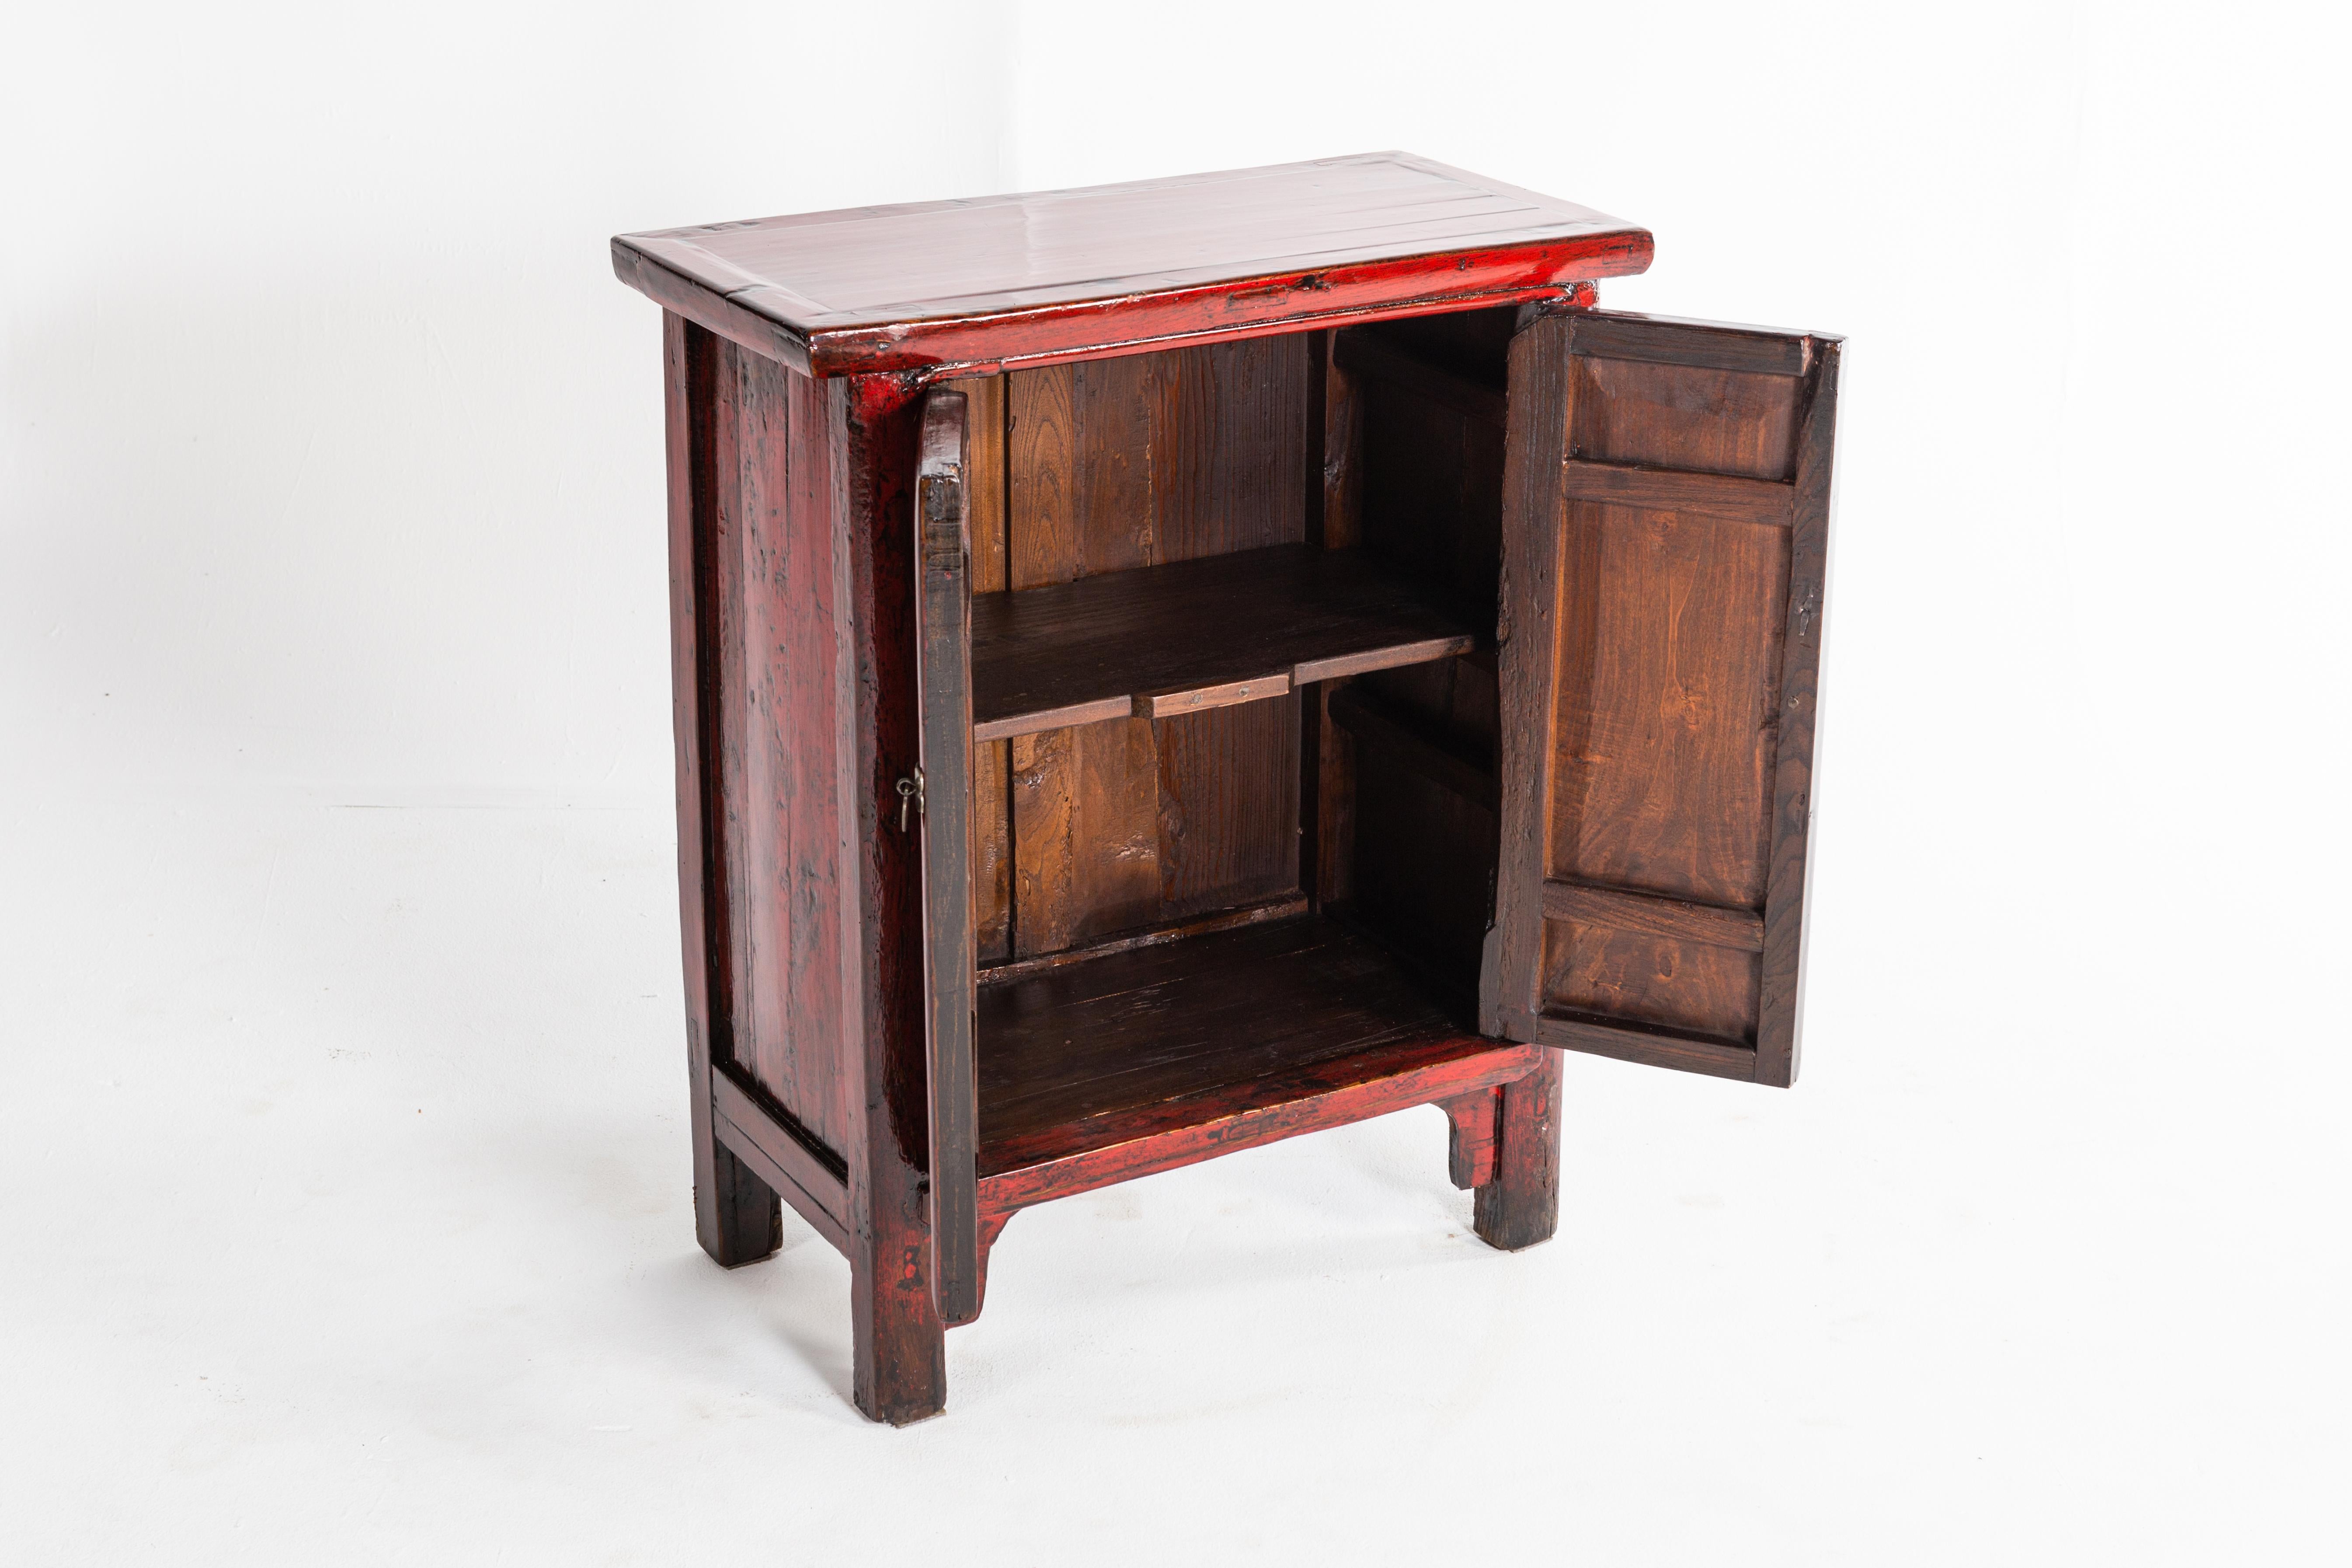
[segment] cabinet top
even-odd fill
[[[1649,265],[1654,240],[1644,228],[1398,151],[1118,184],[791,216],[620,236],[611,248],[617,275],[669,309],[758,352],[819,376],[963,368],[976,371],[1557,296],[1577,280],[1638,273]]]

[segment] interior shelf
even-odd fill
[[[1432,1003],[1403,969],[1374,944],[1318,914],[1116,953],[980,988],[978,1002],[979,1167],[985,1176],[1316,1096],[1496,1049]]]
[[[1408,580],[1359,551],[1286,545],[1090,576],[1065,584],[972,596],[972,684],[975,738],[982,742],[1133,714],[1152,718],[1277,696],[1308,681],[1453,657],[1472,648],[1471,630],[1428,605]]]

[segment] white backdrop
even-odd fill
[[[837,1555],[875,1524],[999,1563],[1350,1543],[1374,1562],[1464,1539],[1612,1562],[2320,1561],[2344,1550],[2346,1091],[2346,583],[2343,24],[2331,7],[2073,4],[1405,7],[748,6],[695,1],[662,10],[577,5],[19,8],[2,74],[0,767],[8,978],[0,1030],[0,1328],[19,1356],[0,1541],[16,1561],[677,1561],[680,1547]],[[1421,1112],[1025,1215],[1007,1235],[986,1319],[951,1340],[950,1417],[893,1436],[846,1415],[845,1278],[820,1243],[729,1277],[692,1255],[680,1128],[656,309],[610,278],[612,232],[784,211],[1141,177],[1400,145],[1648,225],[1659,260],[1603,304],[1847,334],[1804,1079],[1787,1095],[1572,1058],[1563,1236],[1510,1260],[1465,1243]]]

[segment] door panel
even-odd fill
[[[977,1233],[975,1021],[976,937],[971,893],[972,759],[970,656],[971,540],[968,523],[969,403],[961,392],[933,391],[926,400],[919,453],[916,523],[921,596],[919,677],[921,712],[919,775],[912,782],[920,803],[925,922],[926,1039],[929,1097],[929,1199],[933,1255],[932,1287],[939,1315],[948,1325],[970,1321],[979,1311],[981,1283]]]
[[[1483,998],[1488,1032],[1694,1070],[1785,1085],[1795,1074],[1814,721],[1839,341],[1594,310],[1537,318],[1515,338],[1511,353],[1502,629],[1504,841]]]

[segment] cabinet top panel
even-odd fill
[[[1583,207],[1395,152],[1109,185],[782,216],[622,236],[612,242],[617,275],[673,310],[762,353],[819,376],[1027,364],[1557,296],[1579,280],[1636,273],[1647,268],[1654,246],[1648,231]]]

